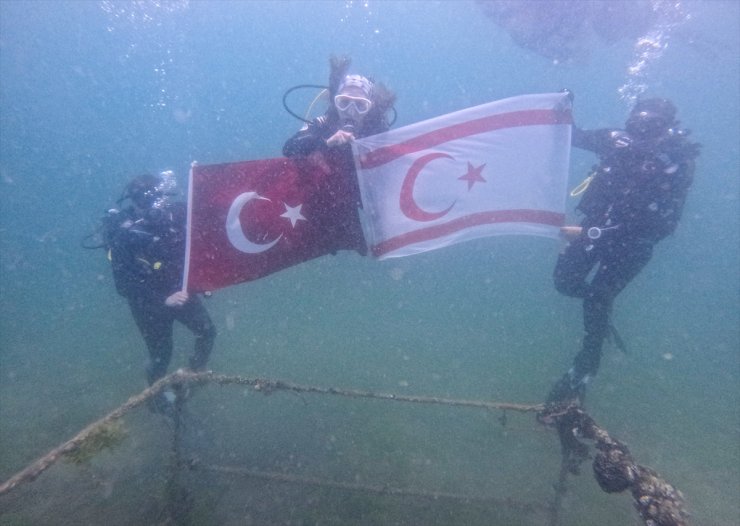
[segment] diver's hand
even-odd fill
[[[184,305],[188,301],[189,297],[188,293],[185,291],[178,291],[166,298],[165,303],[168,307],[180,307]]]
[[[574,101],[574,93],[569,89],[567,88],[563,88],[558,91],[561,93],[565,93],[572,104]]]
[[[354,134],[348,131],[342,130],[338,130],[337,132],[328,139],[327,139],[326,143],[329,147],[333,147],[342,145],[352,141],[355,139]]]
[[[566,240],[570,241],[576,238],[581,235],[583,229],[579,226],[564,226],[560,228],[560,236]]]

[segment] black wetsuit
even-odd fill
[[[353,249],[364,255],[367,249],[357,209],[361,208],[361,200],[358,186],[351,145],[346,144],[330,148],[325,142],[341,128],[338,116],[330,113],[314,119],[284,143],[283,155],[301,161],[306,159],[315,152],[320,152],[332,172],[323,183],[326,187],[325,200],[319,205],[324,210],[333,210],[327,217],[337,218],[332,223],[323,226],[327,232],[332,232],[330,237],[336,241],[336,249]],[[357,139],[386,131],[388,127],[384,120],[378,119],[363,124],[354,134]],[[345,218],[353,218],[349,223]]]
[[[121,211],[110,210],[106,219],[106,243],[108,247],[117,291],[128,300],[134,319],[146,343],[150,358],[147,368],[148,380],[151,384],[166,374],[173,350],[173,324],[176,319],[189,328],[196,337],[194,353],[189,361],[190,369],[197,370],[204,369],[213,346],[216,330],[205,308],[197,296],[192,295],[182,307],[168,307],[165,303],[166,298],[181,289],[185,242],[186,209],[184,203],[175,203],[161,209],[151,208],[142,217],[135,214],[133,207]]]
[[[666,136],[660,141],[648,143],[639,141],[620,130],[603,130],[585,131],[574,129],[573,146],[598,153],[601,163],[596,167],[593,178],[576,209],[584,215],[581,235],[571,242],[559,258],[554,273],[556,289],[564,294],[584,299],[583,306],[585,334],[582,349],[575,358],[571,377],[572,387],[588,376],[596,375],[599,365],[603,342],[609,331],[609,314],[615,297],[641,270],[651,258],[654,245],[675,230],[681,215],[688,189],[692,182],[695,158],[699,148],[679,134]],[[597,264],[597,270],[589,283],[586,278]]]
[[[354,170],[350,145],[348,144],[337,147],[329,147],[325,142],[341,128],[339,116],[330,112],[315,119],[305,125],[294,136],[287,140],[283,148],[283,155],[287,157],[305,157],[317,151],[327,154],[331,151],[339,151],[343,152],[349,164],[348,168]],[[387,131],[389,127],[383,118],[375,118],[370,122],[366,122],[354,132],[355,138],[361,138]]]

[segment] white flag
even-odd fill
[[[381,259],[410,255],[481,237],[499,234],[529,234],[556,237],[564,221],[572,119],[570,101],[566,93],[519,96],[466,109],[353,142],[353,150],[363,205],[363,228],[367,242],[373,254]]]

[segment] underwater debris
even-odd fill
[[[180,370],[161,379],[101,419],[91,424],[72,439],[57,447],[0,485],[0,497],[21,484],[33,481],[60,458],[66,458],[75,463],[83,463],[103,449],[116,447],[127,434],[118,420],[125,414],[168,388],[184,390],[189,386],[213,383],[220,385],[241,385],[266,394],[280,389],[298,394],[309,393],[420,404],[444,405],[502,411],[499,422],[505,426],[508,411],[538,413],[538,422],[557,428],[560,436],[563,460],[554,504],[548,506],[482,497],[484,501],[503,502],[508,508],[515,507],[531,511],[539,507],[551,514],[551,524],[559,524],[558,513],[566,487],[565,478],[568,473],[577,474],[579,466],[590,457],[588,447],[581,439],[593,440],[596,450],[593,465],[594,475],[601,488],[608,493],[630,490],[634,505],[646,526],[688,526],[688,516],[682,494],[650,468],[636,464],[626,446],[612,437],[575,403],[523,404],[477,400],[450,399],[293,384],[285,381]],[[465,501],[480,500],[470,496],[389,488],[385,485],[376,486],[354,483],[340,483],[299,476],[258,472],[225,466],[204,466],[196,459],[190,460],[183,457],[181,449],[181,423],[176,412],[173,446],[173,468],[167,491],[168,505],[164,524],[170,524],[183,518],[180,510],[190,510],[193,495],[180,483],[181,469],[209,470],[227,473],[236,472],[273,480],[336,487],[386,495],[417,495],[435,499],[447,497]],[[179,403],[186,402],[182,396]]]
[[[553,404],[540,415],[539,422],[556,425],[560,436],[564,467],[572,474],[578,474],[578,465],[589,458],[587,446],[577,438],[592,440],[597,451],[593,460],[593,470],[595,478],[602,490],[608,493],[616,493],[629,490],[632,495],[634,507],[647,526],[687,526],[689,514],[685,507],[682,493],[666,481],[654,470],[636,463],[625,444],[613,438],[576,404]]]
[[[113,449],[119,445],[127,436],[127,432],[120,421],[112,421],[101,425],[89,434],[76,448],[64,453],[64,457],[67,461],[77,465],[86,463],[96,455],[105,449]]]

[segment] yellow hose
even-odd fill
[[[319,99],[325,95],[329,91],[326,89],[322,89],[318,94],[313,100],[309,106],[306,112],[305,116],[305,120],[309,120],[310,115],[314,106],[319,100]]]
[[[585,192],[588,187],[595,176],[592,173],[574,188],[570,192],[570,196],[575,197]]]

